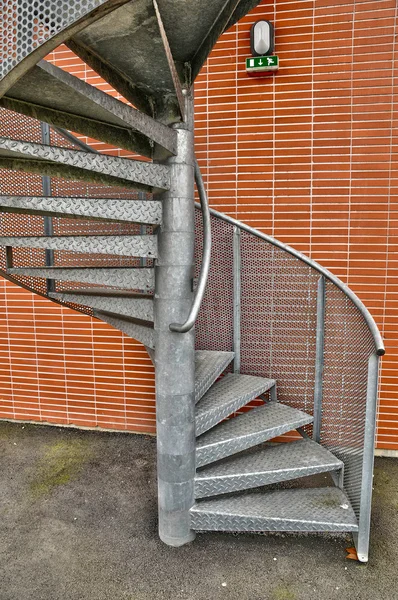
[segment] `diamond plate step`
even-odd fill
[[[125,291],[119,291],[99,288],[95,288],[90,290],[78,289],[80,290],[64,290],[61,292],[53,292],[48,296],[62,302],[69,302],[84,305],[99,310],[119,315],[130,317],[144,321],[153,322],[153,298],[149,296],[135,294]]]
[[[343,468],[343,463],[330,452],[312,440],[299,440],[291,443],[284,443],[257,450],[244,455],[234,456],[198,471],[195,478],[195,494],[197,498],[212,496],[271,484],[329,471],[339,470]]]
[[[196,407],[195,422],[196,435],[198,436],[210,429],[225,418],[238,410],[249,402],[268,390],[275,385],[275,380],[247,375],[229,373],[213,385],[202,398]]]
[[[194,530],[251,532],[258,531],[298,531],[319,532],[334,531],[353,532],[358,530],[357,520],[348,498],[343,491],[335,487],[296,489],[262,492],[254,492],[233,497],[199,501],[191,510],[191,526]]]
[[[271,402],[220,424],[197,439],[196,454],[196,466],[199,467],[221,459],[266,441],[297,428],[312,422],[314,417],[303,412],[276,402]]]
[[[55,267],[35,267],[33,268],[12,268],[7,270],[7,274],[14,276],[36,277],[55,280],[89,284],[104,285],[126,289],[134,289],[146,291],[154,291],[155,281],[155,273],[153,268],[139,267],[111,267],[107,268],[99,267],[77,267],[73,268]]]
[[[162,203],[158,201],[150,201],[96,198],[44,197],[10,196],[0,196],[0,211],[34,214],[57,217],[91,218],[149,224],[160,224],[162,216]]]
[[[13,166],[17,165],[23,171],[25,162],[28,173],[32,170],[30,163],[34,161],[37,168],[42,167],[42,173],[50,175],[54,174],[53,168],[56,164],[60,176],[68,178],[83,178],[92,181],[100,181],[103,176],[115,179],[114,184],[130,182],[135,184],[138,189],[159,190],[167,190],[170,186],[170,172],[168,166],[144,161],[133,160],[100,154],[60,147],[34,143],[4,137],[0,137],[0,159],[15,161]],[[46,169],[49,163],[53,165],[51,172]]]
[[[143,325],[117,315],[96,310],[93,311],[93,316],[105,322],[124,333],[130,337],[140,342],[145,346],[153,350],[155,346],[154,339],[154,331],[152,327]]]
[[[154,145],[150,142],[154,140],[157,159],[163,158],[176,153],[176,131],[156,121],[147,115],[50,63],[42,60],[18,82],[13,87],[1,103],[5,107],[34,117],[51,124],[95,138],[149,157],[153,157]]]
[[[102,254],[156,258],[157,254],[157,235],[115,236],[92,236],[57,236],[49,237],[45,236],[35,237],[0,237],[0,246],[22,247],[33,248],[43,248],[68,251],[82,253]]]
[[[233,359],[235,353],[231,352],[212,351],[200,350],[195,352],[195,402],[198,402],[217,379]]]

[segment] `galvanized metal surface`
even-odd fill
[[[235,373],[240,373],[241,359],[241,241],[240,230],[238,227],[234,227],[233,236],[233,323],[233,336],[234,360],[233,368]]]
[[[14,85],[7,96],[0,100],[0,105],[20,113],[45,120],[55,126],[69,129],[151,158],[163,159],[176,151],[176,133],[169,128],[123,102],[46,61],[42,61],[21,80]]]
[[[195,431],[198,436],[210,429],[225,418],[229,416],[263,393],[267,391],[275,384],[274,380],[238,374],[233,374],[229,373],[213,385],[202,398],[196,406],[195,417]]]
[[[379,364],[380,359],[375,353],[369,357],[368,366],[367,395],[365,424],[364,443],[364,451],[362,473],[358,534],[354,536],[358,557],[361,562],[368,562],[371,517],[373,482],[374,453],[375,447],[377,407]]]
[[[0,196],[0,211],[5,212],[17,212],[50,216],[66,216],[80,218],[91,218],[151,224],[159,224],[161,220],[162,206],[160,201],[112,199],[102,198],[90,199],[86,198],[66,197]]]
[[[122,295],[99,289],[96,289],[95,293],[90,293],[86,290],[73,291],[53,292],[49,294],[50,297],[59,301],[85,305],[90,307],[95,310],[110,312],[116,315],[121,315],[138,319],[144,321],[153,322],[154,318],[153,311],[153,299],[150,298],[136,297],[132,294],[126,294]]]
[[[329,271],[305,255],[280,241],[253,228],[248,225],[230,217],[211,208],[209,213],[216,218],[237,227],[262,240],[282,250],[305,264],[306,264],[322,275],[344,293],[353,303],[365,320],[368,327],[373,336],[377,355],[382,356],[385,352],[384,344],[379,330],[372,316],[368,310],[352,290],[337,277]]]
[[[94,310],[93,316],[105,322],[124,333],[130,337],[140,342],[145,346],[151,349],[155,348],[154,332],[153,328],[139,324],[125,318],[110,313]]]
[[[155,363],[158,475],[158,492],[159,536],[168,545],[179,546],[193,540],[194,532],[190,529],[189,510],[194,502],[195,446],[194,407],[195,359],[195,339],[193,330],[183,333],[175,333],[170,330],[170,322],[184,322],[190,309],[193,295],[191,281],[193,269],[194,249],[194,148],[193,125],[193,98],[186,95],[186,123],[176,126],[177,140],[177,154],[167,160],[172,182],[170,191],[162,195],[163,219],[158,232],[159,248],[158,259],[155,267],[156,279],[154,303],[155,319]]]
[[[324,365],[324,345],[325,311],[325,280],[323,276],[321,276],[318,282],[317,303],[317,320],[316,343],[315,383],[314,384],[314,413],[313,434],[313,438],[316,442],[320,442],[320,437],[322,414],[323,373]]]
[[[8,75],[12,82],[40,58],[29,62],[25,68],[21,68],[21,64],[29,58],[33,53],[53,40],[52,48],[65,39],[60,36],[61,32],[81,20],[83,28],[90,20],[88,14],[105,4],[114,7],[122,2],[103,0],[59,0],[55,2],[42,1],[34,3],[28,1],[20,2],[8,2],[4,4],[0,31],[2,43],[2,59],[0,71],[0,81]],[[7,81],[7,86],[0,87],[0,95],[11,83]],[[101,12],[97,10],[97,17],[101,17]],[[87,22],[83,21],[84,17],[87,17]],[[48,51],[46,47],[43,56]],[[14,77],[10,76],[13,70]]]
[[[127,125],[133,130],[139,132],[152,141],[161,146],[172,154],[176,154],[177,146],[177,136],[175,131],[134,108],[95,87],[57,67],[46,61],[41,61],[37,66],[55,79],[71,88],[81,96],[88,99],[102,109],[114,117],[115,122],[120,126]],[[95,114],[95,111],[91,106],[87,114],[92,118]]]
[[[59,281],[74,282],[107,286],[126,289],[142,290],[146,292],[150,291],[154,291],[155,280],[153,268],[119,268],[115,267],[103,268],[93,268],[85,267],[65,268],[61,267],[47,268],[35,267],[37,268],[11,268],[7,271],[10,275],[40,278],[50,278]]]
[[[155,12],[160,34],[172,80],[181,118],[184,121],[186,117],[186,113],[185,100],[181,84],[172,53],[159,9],[158,4],[156,0],[152,0],[153,5]]]
[[[197,403],[218,378],[224,371],[233,359],[234,355],[232,352],[219,352],[200,350],[195,352],[195,403]]]
[[[217,464],[202,468],[197,473],[195,479],[195,498],[207,497],[253,488],[333,470],[340,470],[344,464],[331,453],[318,444],[310,440],[300,440],[293,442],[273,445],[243,454],[225,459]]]
[[[90,235],[88,236],[58,236],[48,237],[44,236],[38,237],[0,237],[0,246],[24,247],[29,248],[48,248],[56,250],[64,250],[74,252],[128,256],[144,256],[156,258],[157,254],[157,239],[155,235],[135,236],[100,236]]]
[[[196,466],[200,467],[249,448],[297,428],[312,422],[313,417],[303,412],[278,403],[271,402],[220,424],[197,439],[196,450]]]
[[[327,488],[300,489],[280,490],[262,493],[256,492],[241,496],[201,501],[197,502],[191,510],[191,525],[196,530],[247,531],[317,531],[321,532],[332,531],[357,531],[358,527],[356,518],[347,496],[339,488]]]
[[[203,251],[200,275],[197,281],[197,285],[193,302],[188,316],[184,324],[172,323],[169,330],[180,333],[184,333],[192,329],[197,319],[206,288],[210,265],[211,253],[211,227],[208,200],[206,191],[198,163],[195,157],[194,165],[195,167],[195,178],[201,203],[201,207],[203,218],[204,229],[203,242]]]
[[[125,159],[101,154],[95,154],[67,148],[48,146],[4,137],[0,137],[0,157],[11,158],[30,158],[57,163],[76,169],[110,176],[120,180],[133,182],[149,188],[164,190],[170,187],[170,174],[167,166],[142,161]]]
[[[232,325],[234,310],[231,300],[233,243],[231,233],[234,226],[241,232],[241,361],[244,372],[278,379],[280,399],[294,407],[312,411],[314,386],[319,388],[319,364],[316,340],[316,282],[320,273],[326,280],[326,295],[323,388],[323,424],[320,429],[320,441],[345,462],[345,486],[361,525],[357,541],[360,560],[367,560],[377,384],[377,355],[383,355],[384,347],[376,325],[366,309],[354,294],[329,272],[291,248],[245,225],[212,211],[216,231],[215,242],[218,265],[213,261],[206,298],[198,325],[198,348],[231,351],[238,341]],[[110,82],[118,83],[128,99],[167,122],[179,119],[172,77],[166,77],[167,53],[159,44],[160,53],[134,61],[124,61],[125,47],[151,47],[146,42],[158,28],[151,0],[135,0],[106,18],[99,12],[100,21],[78,34],[75,27],[71,46],[86,56]],[[232,24],[252,2],[213,2],[205,8],[196,0],[182,14],[180,4],[159,1],[159,12],[180,79],[187,83],[190,67],[195,74],[223,24]],[[31,143],[28,152],[19,153],[14,145],[11,152],[8,145],[20,141],[2,139],[5,149],[0,160],[1,165],[46,174],[85,177],[120,185],[153,186],[148,180],[150,167],[159,167],[145,163],[144,172],[132,175],[131,161],[106,156],[83,160],[88,167],[73,164],[74,150],[60,148],[64,156],[48,159],[46,144],[37,154]],[[27,62],[19,68],[20,61],[43,43],[41,57],[49,50],[49,39],[55,45],[62,41],[58,35],[73,22],[57,3],[58,13],[44,12],[44,1],[40,0],[33,16],[29,3],[22,3],[16,12],[8,13],[0,28],[5,32],[6,52],[15,60],[13,73],[0,89],[0,95],[38,60]],[[160,274],[160,290],[178,289],[186,298],[190,280],[187,269],[177,278],[176,259],[187,240],[175,230],[165,228],[159,258],[169,255],[170,261]],[[190,540],[187,506],[192,499],[192,485],[189,476],[180,487],[174,479],[159,486],[161,504],[173,497],[174,507],[183,505],[182,527]],[[103,320],[154,347],[153,331],[129,320],[98,312]],[[163,418],[176,418],[179,425],[188,423],[186,440],[192,440],[193,404],[188,393],[177,406],[184,416],[165,402]],[[14,265],[43,265],[40,247],[50,249],[48,245],[26,250],[26,246],[14,249]],[[164,222],[171,224],[178,214],[179,196],[173,189]],[[180,317],[177,310],[165,311],[169,297],[165,292],[163,310],[159,304],[158,325]],[[34,215],[22,233],[43,236],[43,224]],[[196,387],[200,390],[213,382],[221,372],[214,368],[211,377],[198,377]],[[94,7],[93,2],[83,8],[77,1],[74,19],[84,16]],[[21,282],[45,294],[45,288],[39,278],[27,283]],[[228,519],[253,519],[250,510],[242,514],[238,509]],[[10,267],[10,250],[2,251],[0,266]],[[107,42],[115,40],[115,31],[124,42],[123,51]],[[179,346],[181,357],[187,348],[193,350],[190,337],[188,342]],[[23,40],[24,51],[7,48],[11,38],[18,48]],[[290,527],[292,522],[284,514],[278,525]],[[28,24],[27,30],[18,27],[21,14]],[[105,3],[111,10],[122,3],[111,0]],[[331,499],[323,497],[321,503],[330,509]],[[213,306],[224,315],[214,320]],[[234,421],[229,421],[203,436],[207,436]],[[3,74],[10,68],[6,59],[2,64]],[[175,382],[183,382],[184,374],[182,369]],[[155,83],[146,85],[145,77],[152,77]],[[310,508],[319,516],[318,507],[310,503]],[[13,232],[2,240],[16,239]],[[225,280],[216,281],[214,271]],[[120,176],[128,171],[131,179]],[[185,472],[192,471],[192,460]],[[93,232],[89,224],[84,233]],[[182,211],[181,222],[188,215]],[[298,528],[306,527],[302,519]],[[241,499],[235,498],[235,509]],[[88,20],[77,27],[92,23]]]

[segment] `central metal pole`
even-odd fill
[[[156,279],[154,305],[155,309],[155,348],[157,420],[159,531],[160,538],[168,545],[180,546],[194,539],[195,535],[190,528],[189,510],[194,502],[195,450],[194,395],[195,336],[194,329],[186,333],[177,333],[170,331],[169,324],[185,322],[193,300],[194,236],[194,157],[193,134],[193,98],[186,95],[186,121],[175,126],[178,136],[177,155],[167,160],[171,170],[171,189],[162,196],[163,208],[163,218],[158,237],[159,248],[156,269]]]

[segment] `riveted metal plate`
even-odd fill
[[[225,459],[216,464],[200,469],[197,473],[195,479],[195,494],[197,498],[212,496],[271,484],[329,471],[339,470],[343,467],[343,463],[327,450],[318,444],[310,440],[300,440],[294,442],[268,446],[254,451]]]
[[[275,384],[274,380],[250,376],[250,375],[235,374],[229,373],[211,387],[196,406],[195,421],[195,425],[196,435],[198,436],[210,429],[225,418],[238,410],[249,402],[268,390]]]
[[[162,205],[161,201],[113,199],[101,198],[52,197],[0,196],[0,211],[5,212],[11,211],[32,214],[38,214],[46,216],[63,216],[123,221],[148,224],[160,224],[162,215]]]
[[[220,424],[197,439],[196,456],[196,465],[199,467],[254,446],[297,428],[309,424],[314,420],[312,416],[282,404],[273,402],[259,407],[237,417]]]
[[[358,530],[357,521],[349,500],[343,491],[337,488],[322,488],[279,490],[261,493],[249,493],[241,496],[199,501],[191,510],[191,526],[195,530],[246,531],[300,531],[313,532],[340,531],[353,532]]]

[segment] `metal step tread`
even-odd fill
[[[69,295],[82,295],[86,296],[114,298],[139,299],[146,299],[153,300],[153,296],[150,294],[135,293],[134,291],[121,289],[116,289],[101,287],[92,287],[90,288],[65,289],[60,292],[56,292],[56,294]]]
[[[22,247],[35,248],[44,248],[69,251],[83,253],[106,254],[111,254],[125,256],[138,256],[154,258],[157,256],[157,235],[144,234],[146,235],[108,235],[54,236],[29,236],[7,237],[0,237],[0,246]]]
[[[123,289],[136,289],[148,291],[153,291],[155,283],[155,273],[153,267],[33,267],[29,268],[11,268],[7,270],[7,274],[14,276],[35,277],[80,283],[86,283],[96,285],[106,285],[116,287]]]
[[[95,310],[94,309],[93,316],[103,321],[134,339],[140,342],[145,346],[154,350],[155,345],[154,336],[154,331],[153,326],[138,323],[133,320],[110,313],[105,311]]]
[[[343,467],[343,463],[325,448],[313,441],[305,439],[292,442],[273,445],[244,454],[227,458],[216,464],[205,467],[196,473],[195,482],[195,494],[197,498],[217,495],[271,484],[329,471],[338,470]]]
[[[275,385],[275,380],[248,375],[228,373],[225,377],[218,381],[209,389],[196,406],[195,423],[196,433],[197,437],[231,414]]]
[[[56,216],[123,221],[148,224],[160,224],[162,215],[162,203],[157,200],[150,200],[91,198],[24,196],[0,196],[0,208],[2,212],[18,212],[48,216]]]
[[[217,379],[233,359],[235,353],[231,352],[216,351],[198,350],[195,354],[195,402],[198,402]]]
[[[197,502],[191,509],[191,527],[195,530],[242,531],[358,531],[357,519],[348,498],[343,491],[335,487],[318,488],[279,490],[264,492],[253,492],[239,496],[212,499]]]
[[[153,298],[151,296],[135,295],[130,292],[112,294],[113,290],[106,290],[105,294],[92,293],[92,290],[85,294],[83,290],[77,290],[77,294],[73,291],[52,292],[48,294],[50,298],[63,302],[70,302],[84,305],[99,310],[110,312],[116,315],[120,315],[137,319],[141,321],[154,322]]]
[[[49,162],[61,165],[60,172],[65,175],[80,171],[81,175],[87,178],[89,171],[93,176],[92,181],[98,180],[95,174],[113,178],[121,182],[127,181],[138,185],[138,189],[153,189],[166,190],[170,188],[170,171],[168,166],[151,162],[135,160],[103,154],[87,152],[63,147],[41,144],[0,136],[0,158],[22,159],[31,158],[42,162],[42,166]],[[48,174],[44,169],[42,174]]]
[[[314,417],[301,411],[276,402],[270,402],[218,425],[198,438],[196,448],[196,460],[197,468],[254,446],[312,422]]]

